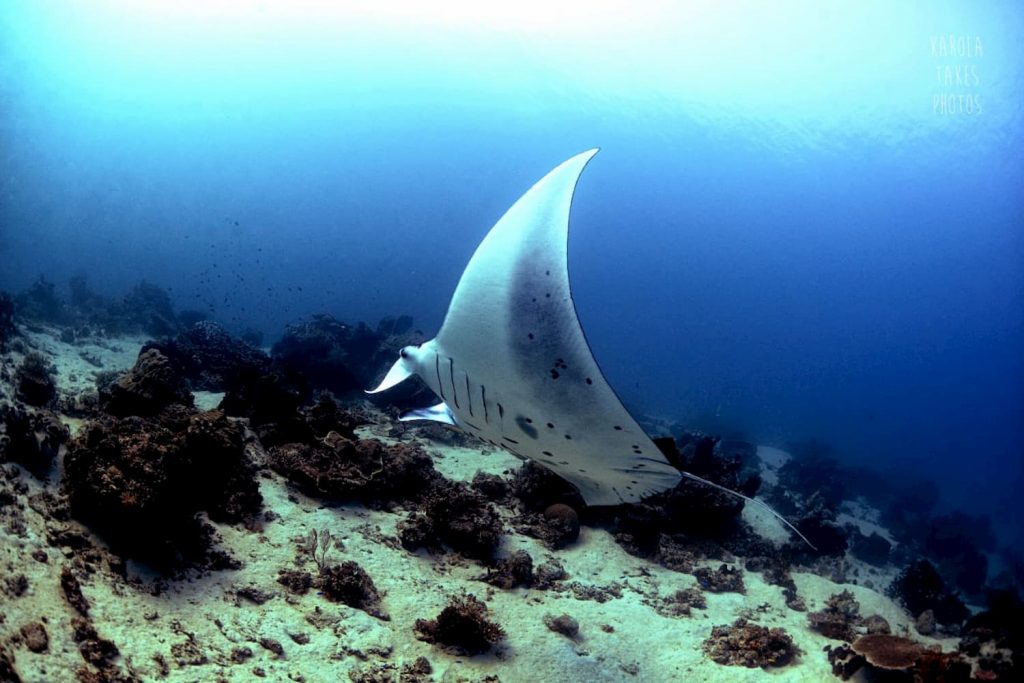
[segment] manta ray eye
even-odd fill
[[[400,352],[400,357],[403,358],[408,358],[409,354],[407,348],[403,348]]]

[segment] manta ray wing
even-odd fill
[[[567,246],[570,209],[575,185],[596,148],[573,157],[550,172],[519,199],[487,234],[468,264],[454,294],[442,328],[435,339],[418,347],[407,347],[379,391],[411,372],[417,373],[440,398],[449,410],[441,413],[469,433],[547,467],[575,485],[589,505],[629,503],[677,484],[681,477],[626,410],[598,368],[580,325],[571,295],[567,267]]]

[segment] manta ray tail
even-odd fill
[[[745,495],[685,471],[680,470],[680,473],[683,477],[695,482],[706,485],[720,491],[756,505],[768,512],[787,527],[804,541],[808,546],[817,552],[817,548],[796,527],[770,506],[762,501]]]

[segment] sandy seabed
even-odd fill
[[[655,609],[678,590],[698,586],[694,577],[627,554],[605,529],[584,526],[577,541],[556,551],[515,530],[513,509],[497,507],[509,530],[499,556],[526,549],[536,564],[557,560],[569,575],[552,589],[498,589],[479,580],[487,568],[452,553],[409,552],[399,543],[397,527],[404,514],[355,505],[328,505],[302,494],[276,472],[261,468],[258,480],[265,508],[259,529],[213,523],[221,546],[242,563],[238,570],[190,571],[165,578],[134,562],[90,562],[79,582],[97,638],[112,642],[120,653],[113,661],[118,671],[145,681],[521,681],[759,681],[836,681],[824,649],[841,644],[810,629],[807,614],[823,608],[830,596],[848,589],[860,604],[860,614],[884,616],[895,634],[911,634],[920,642],[953,650],[957,642],[918,636],[908,613],[881,592],[894,574],[847,558],[859,585],[839,584],[812,573],[791,574],[808,611],[789,609],[781,589],[727,557],[725,563],[742,571],[745,593],[705,593],[706,607],[684,616],[666,616]],[[57,489],[57,474],[43,482],[10,463],[5,466],[20,524],[6,523],[0,531],[0,598],[0,644],[7,643],[14,670],[24,682],[71,681],[85,668],[74,621],[77,615],[62,586],[62,570],[84,551],[108,556],[103,543],[77,522],[53,520],[38,494]],[[314,589],[298,596],[276,581],[280,570],[316,567],[299,548],[312,530],[331,532],[330,562],[355,561],[371,576],[381,594],[386,620],[326,599]],[[507,637],[488,653],[467,656],[450,652],[415,637],[415,621],[435,618],[451,597],[468,593],[488,604],[490,617],[504,628]],[[701,648],[714,626],[731,624],[739,617],[788,632],[802,653],[788,666],[766,669],[716,664]],[[54,363],[60,392],[72,394],[92,385],[99,370],[126,369],[133,365],[143,338],[125,338],[92,345],[68,345],[42,330],[27,338]],[[486,447],[452,447],[419,438],[440,472],[451,480],[470,481],[478,471],[502,476],[522,464],[509,454]],[[747,506],[743,518],[761,535],[779,544],[789,538],[783,528],[766,514]],[[566,614],[580,625],[575,638],[550,630],[544,618]],[[765,485],[770,485],[784,454],[765,448],[763,460]],[[849,507],[844,520],[876,532],[870,510]],[[48,640],[43,651],[33,652],[24,627],[41,624]],[[393,443],[385,424],[362,427],[359,436]],[[197,408],[215,407],[220,395],[198,393]],[[78,420],[67,419],[71,431],[81,428]],[[717,569],[721,560],[701,563]]]

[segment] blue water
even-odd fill
[[[255,326],[273,339],[289,321],[323,310],[350,322],[409,312],[428,335],[438,327],[462,268],[488,228],[523,191],[564,158],[596,145],[603,148],[581,180],[574,206],[570,264],[576,303],[598,360],[625,401],[639,412],[692,425],[715,419],[767,444],[822,437],[847,460],[884,468],[892,478],[934,477],[948,506],[992,514],[998,528],[1024,542],[1017,495],[1024,484],[1024,318],[1023,7],[1014,2],[858,3],[697,3],[686,9],[596,1],[577,13],[531,1],[498,15],[456,3],[432,3],[429,10],[371,10],[347,3],[293,3],[37,2],[10,0],[0,8],[0,193],[0,289],[20,290],[42,274],[60,284],[81,272],[100,293],[117,296],[142,278],[171,289],[177,306],[207,311],[236,331]]]

